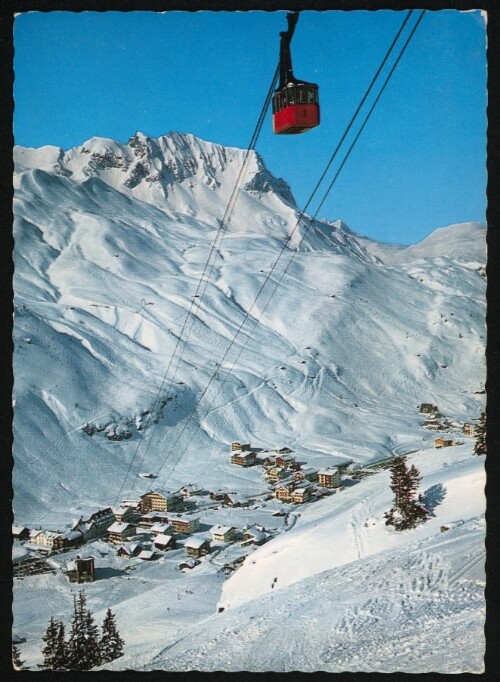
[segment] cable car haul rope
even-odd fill
[[[280,61],[275,73],[229,202],[211,248],[196,291],[198,296],[192,301],[156,400],[156,404],[168,374],[183,333],[187,330],[187,335],[183,340],[185,348],[192,325],[187,326],[189,318],[199,307],[213,267],[212,257],[223,238],[225,230],[230,220],[240,190],[243,177],[248,164],[250,151],[255,148],[269,104],[273,99],[273,132],[287,134],[303,132],[319,124],[319,105],[317,97],[318,85],[297,80],[293,75],[290,53],[290,44],[298,18],[299,13],[288,13],[288,31],[281,34]],[[271,279],[300,224],[304,225],[303,239],[331,190],[351,153],[424,16],[426,10],[422,10],[408,37],[403,45],[350,146],[311,220],[304,221],[305,214],[333,162],[394,49],[414,10],[409,10],[346,128],[303,209],[299,211],[297,221],[272,265],[249,308],[191,412],[186,417],[182,428],[172,443],[156,473],[156,478],[161,473],[191,421],[202,400],[215,380],[248,319],[252,322],[251,330],[245,333],[246,338],[241,345],[231,367],[227,371],[202,418],[206,417],[249,340],[254,329],[261,319],[294,258],[296,250],[292,251],[289,261],[275,280]],[[279,112],[308,103],[317,107],[317,114],[303,117],[301,130],[300,115],[293,111],[276,118]],[[257,301],[270,281],[273,289],[257,317],[250,317]],[[124,487],[139,449],[144,439],[149,422],[148,420],[117,496],[116,501]],[[292,94],[296,99],[300,91],[300,98],[309,97],[316,100],[311,102],[292,102]],[[169,477],[183,457],[181,451],[169,472]],[[184,453],[195,436],[194,432],[183,448]],[[145,451],[141,461],[141,467],[149,444],[145,442]],[[277,90],[272,94],[279,76],[280,80]],[[183,350],[175,368],[178,368]],[[307,124],[315,119],[314,125]],[[152,488],[151,482],[146,492]],[[175,371],[171,383],[175,379]]]

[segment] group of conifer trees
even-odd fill
[[[124,643],[117,630],[114,613],[108,608],[100,634],[93,615],[86,607],[86,598],[84,592],[80,592],[78,596],[74,595],[74,609],[69,637],[66,641],[64,623],[51,617],[43,639],[45,645],[42,651],[44,657],[43,668],[53,670],[88,670],[116,659],[122,655]]]

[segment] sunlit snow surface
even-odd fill
[[[224,670],[397,670],[450,672],[481,669],[483,603],[481,562],[454,580],[465,556],[480,557],[484,533],[483,460],[471,457],[471,439],[448,455],[448,468],[430,447],[436,434],[421,427],[420,402],[434,402],[447,417],[461,422],[478,416],[484,404],[485,229],[474,222],[443,228],[414,247],[382,245],[355,235],[343,223],[300,221],[288,185],[272,176],[252,151],[235,208],[207,269],[205,265],[246,152],[225,148],[175,132],[154,141],[138,133],[127,145],[96,137],[73,150],[16,148],[15,202],[14,507],[16,525],[63,527],[73,519],[114,503],[116,496],[138,496],[151,485],[138,472],[159,472],[156,482],[173,489],[190,482],[255,495],[268,490],[258,467],[245,471],[229,464],[228,445],[235,438],[259,447],[291,446],[299,459],[317,467],[348,461],[367,463],[400,451],[424,450],[416,461],[429,478],[422,486],[443,485],[447,490],[434,519],[418,530],[396,535],[383,526],[382,513],[389,506],[388,473],[380,473],[328,499],[303,507],[294,527],[257,550],[226,584],[207,561],[187,576],[175,570],[174,559],[137,568],[133,577],[116,574],[86,587],[92,607],[115,609],[129,648],[117,667]],[[39,640],[49,616],[64,617],[71,605],[71,590],[62,577],[40,576],[16,585],[15,629],[27,629],[31,660],[39,659]],[[115,441],[81,431],[86,422],[132,432],[131,438]],[[160,397],[168,399],[157,422],[140,431]],[[235,523],[228,511],[206,523]],[[438,528],[449,521],[454,527],[443,537]],[[394,568],[394,585],[386,578],[387,565]],[[103,564],[112,567],[117,559],[107,555]],[[290,248],[281,248],[291,232]]]

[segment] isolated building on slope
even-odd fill
[[[438,412],[438,408],[437,406],[430,403],[422,403],[419,408],[419,412],[423,414],[431,414],[436,413]]]
[[[28,539],[30,535],[30,531],[28,528],[24,527],[12,526],[12,536],[14,539],[21,540],[26,540]]]
[[[456,441],[452,439],[437,438],[434,442],[434,447],[437,448],[449,447],[454,446],[456,445]]]
[[[231,444],[231,452],[241,451],[245,452],[246,451],[250,451],[251,448],[250,443],[243,444],[237,441],[233,441]]]
[[[78,556],[75,560],[66,562],[66,575],[71,583],[80,583],[93,582],[95,579],[95,572],[94,557],[87,557],[83,558]]]

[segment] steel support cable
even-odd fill
[[[300,213],[299,218],[264,281],[231,342],[218,365],[207,386],[200,397],[198,403],[203,398],[222,365],[236,339],[241,332],[243,326],[248,318],[265,286],[269,280],[288,244],[300,223],[306,208],[311,202],[321,181],[325,175],[324,171],[305,207]],[[382,86],[359,131],[345,156],[340,168],[328,189],[314,215],[313,220],[316,216],[333,185],[368,121],[374,109],[400,61],[425,13],[423,10],[403,46]],[[241,347],[230,369],[226,371],[226,376],[220,385],[217,392],[204,415],[206,418],[216,398],[236,364],[250,338],[253,331],[263,315],[298,251],[294,251],[287,265],[278,280],[274,283],[274,287],[258,318],[254,318],[253,328],[246,334],[247,340]],[[195,412],[196,408],[189,415],[185,424],[172,446],[157,474],[159,474],[190,421]],[[327,166],[329,167],[340,146],[339,143]],[[399,36],[412,11],[411,9],[397,36]],[[168,474],[171,475],[178,463],[178,461]],[[306,232],[310,225],[304,225]],[[361,107],[357,107],[356,114],[357,114]],[[395,46],[394,40],[390,50]],[[366,101],[367,93],[362,100]],[[383,62],[387,61],[388,53]],[[369,89],[371,90],[373,83],[371,83]],[[345,139],[346,132],[341,139]],[[376,75],[382,70],[379,68]],[[349,128],[353,125],[351,121]]]
[[[199,308],[213,268],[213,263],[209,265],[213,255],[220,244],[220,238],[229,223],[238,196],[241,190],[241,183],[247,169],[251,153],[255,149],[273,93],[279,74],[279,65],[275,71],[274,75],[263,105],[248,148],[245,153],[244,159],[234,186],[227,206],[211,247],[196,289],[180,332],[177,338],[175,346],[148,417],[141,437],[135,450],[121,486],[115,498],[116,503],[124,488],[133,466],[156,408],[171,368],[175,356],[187,327],[189,319],[191,318],[191,324],[184,339],[185,346],[194,322],[194,316]],[[183,351],[180,352],[171,381],[172,385],[179,368]],[[139,471],[144,461],[147,451],[147,446],[139,466]],[[157,423],[153,422],[153,434]],[[208,275],[205,277],[208,269]]]

